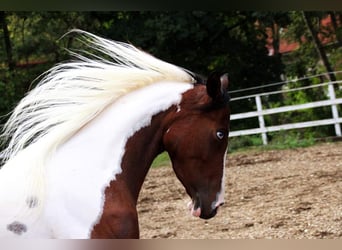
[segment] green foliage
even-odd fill
[[[266,150],[272,150],[289,149],[301,147],[305,147],[312,146],[315,142],[315,138],[317,138],[317,134],[311,132],[307,130],[299,131],[289,130],[291,131],[282,131],[270,133],[269,132],[268,137],[269,141],[267,145],[263,145],[261,135],[257,135],[236,137],[230,138],[229,143],[229,152],[233,152],[249,150],[257,147]]]
[[[28,69],[17,69],[10,71],[4,69],[0,70],[0,98],[1,96],[0,103],[0,124],[4,123],[6,119],[6,115],[9,114],[19,101],[25,94],[28,91],[33,87],[34,83],[34,79],[36,78],[49,68],[51,67],[51,64],[47,64],[37,65]]]
[[[260,135],[249,135],[251,136],[247,136],[233,137],[229,139],[228,147],[228,151],[231,152],[242,150],[244,149],[263,145],[262,140]]]
[[[311,146],[314,144],[315,140],[315,135],[312,133],[306,130],[307,131],[295,131],[289,130],[291,131],[282,131],[271,133],[270,136],[272,139],[269,145],[266,146],[266,148],[271,149],[290,149],[300,147],[306,147]]]
[[[26,67],[23,74],[31,75],[32,81],[36,76],[32,66],[44,64],[51,65],[70,58],[64,48],[75,50],[81,49],[72,35],[61,37],[72,28],[79,28],[112,39],[131,43],[164,60],[184,67],[200,74],[206,75],[213,70],[228,72],[230,76],[231,89],[237,89],[253,86],[257,84],[278,81],[283,68],[282,63],[278,57],[270,57],[265,47],[265,41],[266,37],[261,29],[257,29],[255,25],[258,15],[253,12],[241,12],[237,11],[225,12],[190,11],[163,11],[153,12],[149,11],[133,12],[121,11],[117,12],[5,12],[12,48],[13,59],[17,65],[15,71],[20,71],[22,67]],[[0,42],[0,54],[2,62],[6,62],[6,55],[4,45]],[[26,87],[27,83],[25,75],[25,82],[20,83],[15,79],[6,79],[6,82],[21,84]],[[0,67],[6,69],[6,64],[1,62]],[[18,99],[22,97],[22,92],[17,92]],[[246,107],[237,107],[236,112],[241,110]],[[2,106],[8,106],[5,102]]]
[[[82,13],[74,12],[9,12],[7,14],[8,26],[12,45],[14,60],[18,63],[25,63],[39,61],[50,61],[57,62],[65,58],[66,53],[65,53],[64,48],[68,48],[71,44],[71,40],[58,40],[69,30],[76,27],[93,30],[98,26],[98,22],[91,19],[91,14],[87,12]]]
[[[288,79],[324,72],[324,68],[319,62],[317,53],[305,25],[301,12],[225,11],[218,12],[202,11],[118,11],[114,12],[5,12],[5,19],[10,35],[12,55],[15,66],[13,70],[8,69],[5,43],[0,41],[0,125],[7,119],[2,116],[11,111],[16,104],[34,84],[33,80],[56,63],[70,59],[66,49],[77,51],[83,48],[72,35],[62,36],[72,28],[79,28],[115,40],[131,43],[166,61],[176,64],[200,74],[206,75],[213,70],[228,72],[230,79],[230,90],[237,90],[281,81],[281,75],[285,75]],[[272,96],[262,101],[270,107],[298,104],[321,99],[327,93],[322,89],[313,91],[299,91],[280,96]],[[292,112],[265,118],[266,122],[274,124],[301,121],[325,117],[330,111],[328,107],[324,109],[318,109],[299,112]],[[335,70],[342,70],[342,51],[340,45],[326,49],[330,61]],[[247,146],[262,145],[259,136],[232,138],[231,143],[232,149]],[[278,53],[280,37],[300,44],[300,48],[288,55],[282,55]],[[242,103],[232,102],[231,107],[233,113],[247,112],[255,108],[255,100],[249,99]],[[255,118],[242,121],[231,121],[234,129],[257,127],[258,122]],[[270,57],[265,46],[268,36],[265,29],[271,29],[273,33],[273,44],[276,54]],[[312,22],[318,28],[318,20],[327,12],[314,12],[309,14]],[[286,88],[293,88],[318,83],[320,79],[304,82],[295,82]],[[272,88],[262,89],[259,92],[277,90],[285,86],[280,85]],[[328,135],[332,133],[330,129],[322,128],[321,133]],[[336,31],[336,37],[341,37],[341,25]],[[335,94],[341,98],[342,90],[337,89]],[[3,39],[4,33],[0,28],[0,39]],[[340,114],[342,108],[339,104]]]

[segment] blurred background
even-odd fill
[[[229,73],[232,117],[230,151],[250,146],[271,145],[275,147],[291,147],[311,145],[318,140],[327,140],[341,137],[340,125],[342,114],[342,86],[342,11],[336,11],[278,11],[274,12],[252,11],[229,11],[221,12],[191,11],[163,11],[69,12],[20,12],[0,11],[0,124],[4,124],[10,112],[24,95],[39,81],[33,81],[55,64],[72,58],[67,50],[76,52],[84,48],[73,35],[62,36],[71,29],[78,28],[109,39],[131,43],[161,59],[183,67],[204,76],[215,70]]]

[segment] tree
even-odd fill
[[[13,70],[14,66],[14,63],[12,55],[12,48],[11,44],[10,37],[7,24],[6,15],[4,11],[0,11],[0,21],[2,26],[5,48],[7,56],[7,62],[9,70]]]
[[[336,39],[338,43],[338,46],[341,47],[342,47],[342,36],[341,31],[342,27],[339,27],[338,22],[337,24],[336,12],[334,11],[328,11],[329,16],[330,15],[333,28],[334,28],[334,31],[336,35]],[[341,17],[341,15],[338,16]]]
[[[312,13],[310,16],[310,13],[303,11],[302,10],[302,15],[306,25],[310,33],[313,42],[318,54],[324,65],[328,74],[330,81],[336,81],[336,78],[333,72],[333,70],[331,66],[327,56],[321,43],[317,35],[317,33],[310,19],[311,16],[312,18]]]
[[[156,12],[146,11],[136,12],[121,11],[117,12],[11,12],[7,13],[12,35],[11,38],[14,60],[27,68],[16,68],[12,71],[17,75],[6,80],[12,86],[20,87],[22,91],[16,90],[16,102],[30,86],[33,79],[43,72],[53,64],[69,58],[62,47],[74,50],[82,49],[82,45],[77,43],[72,36],[60,37],[72,28],[79,28],[112,39],[131,43],[166,61],[176,64],[200,74],[207,75],[214,70],[229,73],[231,90],[261,85],[280,80],[280,76],[283,71],[283,67],[280,56],[269,56],[265,44],[264,30],[256,28],[255,24],[257,17],[254,12],[242,11],[217,12],[195,11],[170,11],[162,11]],[[249,102],[245,105],[234,107],[234,112],[241,112],[256,104]]]

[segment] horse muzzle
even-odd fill
[[[204,205],[200,202],[201,201],[197,199],[189,202],[188,207],[189,210],[191,215],[203,219],[209,219],[213,217],[217,214],[218,208],[224,204],[223,202],[221,203],[219,203],[215,202],[215,206],[202,206]]]

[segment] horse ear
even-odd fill
[[[212,72],[209,76],[207,80],[207,85],[206,83],[207,91],[208,95],[215,101],[223,101],[227,95],[228,88],[229,82],[227,73],[223,74],[221,74],[217,72]]]

